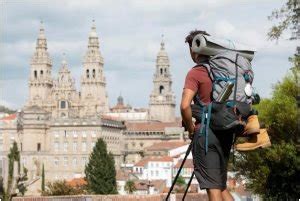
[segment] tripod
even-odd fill
[[[192,141],[189,146],[186,152],[186,154],[183,160],[177,173],[171,186],[167,196],[165,200],[165,201],[169,201],[168,200],[172,191],[179,176],[185,162],[192,148],[193,141]],[[184,200],[188,191],[188,189],[191,183],[194,176],[194,172],[193,172],[187,186],[183,196],[182,200]]]

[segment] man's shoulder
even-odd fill
[[[197,65],[193,67],[189,70],[188,74],[203,74],[203,72],[206,76],[207,74],[207,70],[205,66],[201,65]]]

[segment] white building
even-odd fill
[[[143,159],[134,165],[133,169],[133,173],[139,177],[139,179],[152,181],[150,180],[165,180],[166,182],[166,186],[169,187],[171,186],[172,172],[173,160],[174,159],[168,156],[161,156],[159,157],[147,157]]]

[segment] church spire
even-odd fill
[[[164,34],[162,34],[161,48],[160,50],[164,50],[165,49],[164,46],[165,46],[164,39]]]
[[[40,23],[40,27],[38,36],[36,46],[36,50],[40,50],[45,51],[47,50],[47,42],[46,38],[45,33],[43,22],[42,20]]]

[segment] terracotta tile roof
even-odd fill
[[[127,181],[129,178],[129,172],[127,171],[122,170],[118,170],[116,173],[116,180],[123,181]]]
[[[150,180],[152,181],[146,180],[139,180],[134,182],[135,184],[136,189],[139,190],[143,190],[147,191],[149,186],[151,186],[155,188],[155,189],[160,191],[160,193],[162,193],[166,186],[166,181],[164,180]]]
[[[16,119],[17,115],[15,112],[14,114],[10,114],[9,116],[4,117],[1,119],[0,120],[2,120],[7,121]]]
[[[187,159],[184,164],[183,168],[194,168],[193,164],[193,160],[191,159]],[[180,159],[174,167],[175,168],[179,168],[183,160],[181,158],[181,161]]]
[[[164,131],[165,127],[182,127],[180,126],[182,125],[177,122],[127,122],[126,125],[128,131]]]
[[[75,178],[69,181],[67,181],[67,185],[68,184],[73,187],[82,186],[87,184],[86,180],[83,178]]]
[[[173,158],[169,156],[159,156],[155,157],[146,157],[142,159],[133,166],[142,167],[144,167],[147,163],[151,161],[156,162],[172,162],[173,160]]]
[[[155,151],[168,150],[183,146],[187,144],[188,144],[188,142],[176,140],[177,141],[165,141],[157,143],[154,144],[148,147],[146,147],[146,150],[149,151]]]

